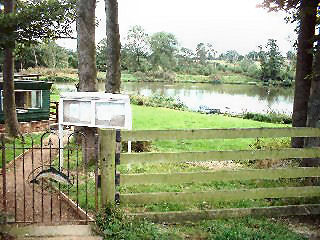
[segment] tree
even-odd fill
[[[292,121],[292,127],[302,127],[306,126],[308,111],[307,112],[311,85],[312,68],[313,58],[313,48],[315,31],[316,21],[316,16],[318,1],[301,0],[300,8],[300,23],[298,35],[298,49],[297,56],[296,73],[295,86],[294,99]],[[292,138],[292,147],[304,147],[304,138]]]
[[[120,91],[121,76],[120,65],[120,39],[118,19],[118,4],[117,0],[105,0],[106,24],[107,46],[107,71],[106,76],[105,91],[111,93],[119,93]]]
[[[200,63],[201,64],[205,64],[205,63],[207,59],[207,50],[204,43],[199,43],[198,45],[197,43],[196,51],[197,59]]]
[[[83,92],[92,92],[97,91],[97,83],[96,78],[97,74],[96,65],[96,60],[95,37],[95,12],[96,0],[79,0],[77,6],[77,42],[78,60],[78,64],[79,86],[78,91]]]
[[[100,71],[106,71],[107,52],[107,40],[108,39],[104,38],[98,43],[97,47],[96,62],[97,67],[99,70]]]
[[[253,61],[257,61],[259,58],[259,53],[255,51],[250,51],[246,56],[247,58]]]
[[[223,60],[225,60],[231,63],[236,63],[234,62],[238,61],[238,59],[240,55],[237,51],[233,50],[229,50],[225,53],[220,55],[220,58]]]
[[[14,40],[10,42],[6,42],[7,44],[1,46],[4,50],[3,83],[3,109],[5,117],[5,124],[9,135],[14,136],[18,136],[19,132],[19,127],[17,118],[15,101],[14,86],[14,81],[13,83],[14,75],[14,58],[13,53],[15,45]],[[8,17],[13,14],[15,5],[13,1],[9,0],[4,0],[4,14],[1,15],[2,18],[4,16]],[[9,36],[6,38],[11,38],[13,34],[12,30],[8,31]],[[7,27],[10,29],[10,26]]]
[[[98,91],[97,84],[96,54],[95,43],[95,12],[96,0],[79,0],[77,7],[77,41],[78,61],[79,59],[78,66],[79,81],[78,92],[94,92]],[[85,139],[82,140],[82,145],[87,148],[87,152],[88,162],[90,165],[95,163],[95,135],[97,132],[96,128],[82,127],[81,130],[85,135]]]
[[[266,7],[272,10],[280,10],[284,9],[293,13],[291,19],[299,21],[298,34],[298,46],[296,66],[296,74],[294,100],[292,123],[293,127],[316,126],[315,124],[320,117],[319,107],[317,99],[320,99],[320,91],[318,90],[319,80],[319,55],[320,48],[319,35],[315,36],[315,29],[318,24],[319,27],[319,17],[317,21],[317,12],[319,14],[320,9],[316,10],[320,3],[319,0],[310,1],[308,0],[265,0],[263,4]],[[314,144],[319,144],[319,140],[299,138],[292,138],[292,147],[314,146]],[[318,42],[315,56],[313,53],[314,40],[318,39]],[[303,160],[301,164],[303,166],[309,165],[307,160]],[[319,160],[317,160],[317,165],[319,165]]]
[[[280,76],[281,70],[284,64],[284,61],[282,56],[279,50],[276,40],[272,39],[269,39],[267,45],[266,43],[266,47],[267,51],[264,51],[262,46],[259,47],[260,49],[259,55],[261,68],[261,79],[265,82],[269,82],[269,80],[280,80]]]
[[[78,57],[77,52],[69,49],[67,51],[66,49],[68,56],[68,67],[73,68],[78,68]]]
[[[308,109],[307,126],[310,127],[320,127],[319,123],[320,119],[320,41],[318,41],[316,54],[315,55],[314,63],[314,67],[312,79],[311,91],[309,100],[308,105]],[[304,144],[304,146],[309,147],[318,147],[320,144],[320,138],[306,138]],[[320,160],[319,158],[317,159],[303,159],[301,163],[301,166],[320,166]]]
[[[4,110],[6,127],[9,134],[16,137],[19,133],[17,117],[15,109],[14,84],[14,69],[13,50],[18,43],[29,44],[38,42],[41,39],[52,39],[70,37],[72,32],[71,24],[75,19],[74,7],[76,0],[60,0],[40,1],[36,0],[22,1],[18,1],[15,7],[15,0],[4,0],[4,12],[0,14],[0,49],[4,51],[3,77],[4,85]]]
[[[128,31],[124,48],[126,51],[126,53],[130,55],[133,67],[133,71],[140,71],[142,70],[141,63],[141,59],[146,57],[148,52],[150,48],[149,43],[149,37],[148,35],[142,27],[138,25],[137,25],[135,26],[134,26]]]
[[[153,34],[150,39],[150,44],[152,53],[151,56],[151,62],[154,68],[156,69],[160,66],[164,69],[170,70],[175,66],[175,62],[174,55],[176,52],[178,48],[178,42],[176,38],[173,34],[165,32],[159,32],[154,34]]]

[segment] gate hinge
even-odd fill
[[[115,176],[115,185],[118,186],[120,185],[120,172],[116,171]]]
[[[116,204],[120,204],[120,194],[121,193],[117,192],[115,194],[115,202]]]
[[[116,142],[119,142],[117,143],[121,142],[121,131],[122,130],[118,129],[116,131]]]
[[[115,163],[116,165],[120,165],[120,153],[115,153]]]

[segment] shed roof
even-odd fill
[[[53,83],[51,82],[42,81],[30,80],[22,80],[18,79],[20,80],[14,80],[15,89],[32,90],[50,90]],[[3,79],[0,79],[0,89],[3,89]]]

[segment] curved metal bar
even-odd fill
[[[49,134],[52,134],[58,137],[59,139],[59,136],[56,132],[56,131],[50,129],[48,130],[44,133],[41,135],[41,147],[45,136]]]
[[[87,143],[86,134],[81,131],[75,131],[71,133],[68,137],[68,145],[70,142],[70,140],[72,136],[76,136],[78,134],[82,136],[82,137],[85,141],[85,146]]]

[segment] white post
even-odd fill
[[[59,104],[59,110],[58,108],[59,114],[58,113],[59,119],[58,125],[59,129],[59,154],[60,152],[59,164],[60,168],[59,170],[60,172],[63,167],[64,158],[63,153],[64,152],[63,149],[64,146],[63,141],[64,136],[63,131],[63,102],[61,98]]]

